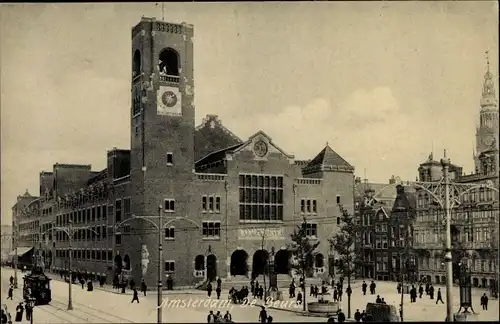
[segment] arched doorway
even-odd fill
[[[197,255],[195,258],[194,262],[195,276],[198,277],[204,277],[205,265],[204,255]]]
[[[206,268],[207,274],[207,279],[210,281],[214,281],[217,276],[217,259],[215,255],[212,254],[207,256]]]
[[[486,278],[482,278],[481,283],[481,287],[483,288],[487,288],[488,286],[487,280]]]
[[[278,274],[289,274],[290,270],[290,264],[291,252],[287,250],[281,249],[275,255],[275,273]]]
[[[267,272],[267,268],[269,256],[269,253],[265,250],[258,250],[254,253],[253,257],[252,268],[252,278],[256,278],[257,276],[262,275],[266,272]]]
[[[248,274],[248,267],[247,263],[248,259],[248,255],[246,251],[242,250],[237,250],[232,253],[231,257],[230,266],[230,272],[231,276],[241,275],[242,276],[247,276]]]
[[[123,263],[123,269],[126,270],[130,270],[131,267],[130,262],[130,258],[128,254],[124,256]]]
[[[120,274],[123,266],[122,261],[122,259],[120,255],[116,255],[114,259],[114,263],[115,271],[117,274]]]
[[[317,253],[315,256],[315,263],[314,263],[316,268],[320,268],[324,267],[324,257],[321,253]]]

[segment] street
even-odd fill
[[[73,285],[73,310],[67,311],[68,284],[57,280],[51,280],[52,298],[50,305],[38,306],[34,308],[34,323],[151,323],[156,322],[156,308],[157,298],[156,294],[151,294],[146,297],[139,295],[140,303],[131,304],[132,296],[128,294],[123,295],[97,289],[91,292],[81,289],[81,285]],[[168,307],[169,302],[163,310],[163,323],[197,323],[206,321],[209,310],[219,311],[223,314],[229,309],[235,322],[257,322],[260,308],[255,306],[241,307],[233,304],[231,308],[210,308],[216,302],[204,303],[207,299],[205,292],[201,291],[195,294],[187,294],[175,292],[164,292],[164,300],[199,300],[197,304],[186,312],[186,307]],[[9,277],[13,274],[14,270],[2,268],[1,272],[2,288],[1,295],[2,303],[6,303],[9,311],[14,318],[15,309],[22,297],[22,273],[18,272],[19,286],[14,292],[14,301],[6,300],[9,284]],[[322,318],[303,316],[291,312],[279,310],[268,310],[275,322],[312,322],[323,321]],[[223,299],[227,299],[227,292],[223,292]]]

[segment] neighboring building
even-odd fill
[[[359,219],[360,233],[357,240],[357,253],[362,261],[358,275],[362,277],[378,280],[398,280],[401,273],[401,262],[406,262],[408,253],[411,266],[415,264],[415,257],[411,250],[406,251],[405,244],[406,233],[411,232],[414,219],[415,205],[414,193],[411,187],[398,185],[393,177],[388,185],[379,185],[386,193],[382,199],[374,199],[373,190],[365,190],[365,197],[358,204],[356,210]],[[409,270],[411,271],[410,280],[414,279],[417,270],[412,266]],[[395,189],[394,195],[390,189]]]
[[[1,227],[1,262],[5,262],[9,261],[9,255],[11,251],[12,253],[12,237],[13,239],[12,232],[12,226],[10,225],[2,224]]]
[[[328,240],[337,229],[341,213],[337,204],[341,204],[349,211],[353,212],[354,168],[327,145],[313,160],[295,161],[294,156],[285,152],[263,132],[259,131],[246,140],[242,140],[227,129],[215,115],[209,115],[195,128],[193,61],[193,26],[188,24],[173,24],[142,17],[141,22],[132,29],[132,73],[131,150],[112,149],[107,155],[107,168],[99,172],[92,172],[90,165],[55,164],[52,172],[42,172],[40,179],[41,198],[34,199],[29,208],[33,213],[21,213],[22,207],[18,202],[16,209],[20,224],[29,224],[34,239],[25,242],[42,242],[53,253],[53,269],[68,270],[69,242],[65,231],[55,231],[54,227],[73,228],[73,270],[111,276],[121,274],[135,278],[136,282],[143,277],[150,286],[157,280],[158,256],[158,233],[150,222],[158,222],[158,213],[162,214],[163,259],[164,273],[172,276],[176,285],[196,284],[208,277],[256,276],[263,273],[270,251],[275,250],[275,268],[278,274],[290,274],[290,254],[286,249],[291,233],[306,217],[310,237],[320,241],[315,258],[314,275],[327,275]],[[149,221],[131,220],[132,215],[150,217]]]
[[[449,175],[455,184],[451,186],[451,190],[456,190],[460,197],[452,210],[452,222],[451,227],[453,248],[453,272],[454,280],[458,280],[459,274],[459,265],[465,255],[471,259],[472,282],[473,286],[492,287],[496,280],[498,268],[498,227],[499,217],[498,192],[489,188],[499,188],[498,146],[499,140],[498,108],[494,89],[493,76],[490,71],[488,63],[488,69],[485,75],[481,100],[480,123],[476,135],[476,154],[474,158],[476,173],[469,175],[463,175],[461,166],[451,165]],[[418,268],[420,277],[436,283],[444,283],[446,278],[446,270],[443,261],[443,252],[445,237],[445,216],[443,210],[432,196],[427,191],[417,188],[417,221],[415,225],[414,246],[420,255]],[[434,161],[431,154],[428,161],[419,166],[420,181],[433,183],[428,187],[432,191],[442,190],[440,182],[442,173],[442,167],[439,161]],[[461,186],[461,184],[477,184],[477,187],[467,190],[470,186]]]

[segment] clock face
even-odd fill
[[[263,157],[267,154],[268,150],[267,144],[263,141],[259,141],[255,143],[254,147],[254,151],[256,155],[260,157]]]
[[[170,108],[176,105],[177,101],[178,100],[176,95],[171,91],[167,91],[163,93],[162,98],[162,103],[166,106]]]

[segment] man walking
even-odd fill
[[[481,305],[483,310],[487,310],[488,302],[488,298],[486,294],[487,293],[484,293],[480,300],[481,301]]]
[[[443,305],[444,303],[444,301],[442,299],[442,294],[440,288],[438,288],[437,294],[437,298],[436,303],[437,305],[440,300]]]
[[[134,301],[138,301],[136,302],[139,303],[138,293],[135,287],[134,286],[133,293],[133,298],[131,302],[132,304]]]

